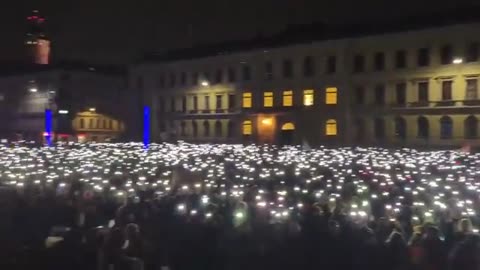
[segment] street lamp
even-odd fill
[[[461,58],[456,58],[453,60],[453,64],[459,64],[463,63],[463,59]]]
[[[88,109],[90,110],[88,111],[92,112],[96,112],[96,108],[93,107]]]
[[[205,80],[201,82],[201,85],[204,86],[209,86],[209,82]]]
[[[34,93],[38,92],[38,89],[34,87],[33,87],[28,90],[32,93]]]

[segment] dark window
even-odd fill
[[[194,120],[192,120],[192,135],[193,137],[197,137],[198,135],[198,126],[196,121]]]
[[[234,123],[233,121],[229,121],[228,123],[227,130],[227,136],[230,138],[234,136]]]
[[[82,117],[80,120],[80,129],[84,129],[84,124],[85,126],[84,120]]]
[[[174,73],[171,73],[170,76],[170,87],[173,87],[171,88],[175,87],[176,81],[176,77]]]
[[[164,75],[163,73],[159,75],[158,84],[159,88],[164,88],[165,86],[165,73]]]
[[[442,47],[440,52],[441,58],[441,64],[444,65],[452,64],[453,60],[453,49],[451,45],[446,45]]]
[[[215,137],[222,137],[222,125],[221,121],[217,120],[215,123],[215,127],[214,125],[215,131]]]
[[[175,97],[172,97],[170,101],[170,111],[173,112],[175,111]]]
[[[228,97],[228,108],[230,109],[234,109],[236,105],[235,102],[235,96],[234,94],[230,94]]]
[[[441,139],[448,139],[452,138],[453,130],[453,123],[451,118],[447,116],[443,116],[440,120],[440,135]]]
[[[210,135],[210,124],[208,120],[205,120],[203,124],[204,130],[204,135],[205,137],[209,137]]]
[[[163,97],[159,97],[158,100],[158,111],[161,112],[165,112],[165,101]]]
[[[216,109],[218,110],[222,109],[222,95],[216,95]]]
[[[307,56],[304,58],[303,67],[303,73],[305,77],[310,77],[314,75],[315,71],[315,65],[314,60],[312,56]]]
[[[384,139],[385,137],[385,123],[383,118],[376,118],[374,121],[374,133],[375,139],[380,140]]]
[[[479,55],[479,50],[480,46],[479,43],[475,42],[470,44],[467,46],[466,58],[466,62],[474,62],[478,61]]]
[[[428,89],[429,91],[429,86],[428,82],[419,82],[418,85],[418,101],[422,103],[428,102],[429,100],[429,96]]]
[[[442,84],[442,100],[452,100],[452,86],[453,82],[451,81],[443,81]]]
[[[381,71],[385,69],[385,56],[383,52],[376,52],[374,58],[374,67],[376,71]]]
[[[197,96],[193,96],[193,109],[194,111],[198,111],[198,98]]]
[[[97,119],[96,122],[96,128],[99,129],[101,128],[101,123],[100,119]]]
[[[365,133],[365,123],[363,119],[359,118],[357,119],[356,119],[354,123],[355,129],[355,140],[357,141],[361,141],[364,139]]]
[[[326,71],[328,74],[332,74],[336,72],[336,57],[334,56],[329,56],[327,59],[327,64]]]
[[[94,120],[93,119],[89,119],[89,128],[92,129],[94,128]]]
[[[383,85],[377,85],[375,88],[375,104],[378,105],[384,105],[385,103],[385,85],[381,84]]]
[[[192,85],[197,85],[198,83],[198,72],[193,72],[192,75]]]
[[[395,120],[395,137],[396,137],[400,139],[405,139],[407,134],[406,129],[407,128],[405,119],[401,117],[396,117]]]
[[[205,110],[210,110],[210,98],[208,95],[204,97],[205,106]]]
[[[405,105],[406,103],[406,83],[402,82],[396,84],[396,104],[399,105]]]
[[[429,137],[429,124],[428,119],[422,116],[417,119],[417,128],[418,134],[417,134],[419,138],[426,139]]]
[[[478,80],[476,79],[467,79],[466,84],[467,82],[466,91],[466,99],[469,100],[476,100],[478,95]]]
[[[430,63],[430,52],[429,48],[421,48],[418,50],[417,61],[418,66],[423,67],[428,66]]]
[[[112,129],[113,129],[113,120],[109,120],[109,128]]]
[[[181,128],[181,134],[179,135],[183,136],[186,136],[186,123],[183,121],[181,121],[181,126],[180,124]]]
[[[243,65],[242,68],[242,76],[244,81],[248,81],[251,80],[251,71],[250,66],[246,65]]]
[[[354,58],[354,72],[363,72],[365,69],[365,57],[362,55],[355,55]]]
[[[292,60],[288,59],[287,59],[282,62],[283,77],[286,78],[292,78],[293,76],[293,64]]]
[[[265,79],[268,80],[272,80],[273,78],[273,65],[271,61],[267,61],[265,64]]]
[[[181,72],[180,78],[180,82],[182,86],[186,84],[186,72]]]
[[[187,110],[187,98],[188,97],[184,96],[182,98],[182,111],[184,114]]]
[[[218,69],[215,74],[215,82],[217,83],[221,83],[223,80],[223,73],[222,69]]]
[[[144,86],[144,82],[143,77],[139,75],[137,78],[137,83],[136,81],[137,86],[137,90],[138,89],[142,90]]]
[[[355,91],[355,100],[356,104],[362,105],[360,104],[365,104],[365,88],[363,87],[357,87]]]
[[[234,69],[230,67],[227,72],[228,74],[228,81],[231,82],[235,82],[236,78],[235,70]]]
[[[397,50],[395,54],[395,67],[399,69],[404,68],[406,68],[406,51],[404,50]]]
[[[468,139],[473,139],[477,138],[478,134],[478,121],[476,117],[474,116],[470,116],[465,119],[465,125],[464,123],[465,129],[465,138]]]

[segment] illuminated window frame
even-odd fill
[[[328,136],[336,136],[338,131],[337,130],[337,121],[333,119],[329,119],[326,121],[325,130],[325,134]]]
[[[244,94],[243,92],[242,99],[242,107],[245,108],[251,108],[252,106],[252,93],[250,92],[245,92]]]
[[[253,127],[252,122],[251,120],[245,120],[242,124],[242,134],[245,135],[252,135],[253,131]]]
[[[303,105],[306,106],[313,106],[314,104],[314,90],[310,89],[303,91]]]
[[[293,91],[291,90],[286,90],[284,91],[283,92],[282,101],[282,105],[285,107],[289,107],[293,106]]]
[[[326,90],[326,96],[325,103],[328,105],[336,105],[338,100],[337,99],[338,89],[335,87],[328,87]]]
[[[263,103],[264,107],[273,107],[273,94],[274,96],[273,92],[269,92],[271,91],[267,92],[264,92],[264,101]]]

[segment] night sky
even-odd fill
[[[478,2],[470,0],[350,0],[242,0],[236,1],[226,0],[102,0],[18,0],[9,2],[0,9],[0,32],[2,36],[0,47],[0,60],[14,60],[21,59],[24,53],[23,42],[25,28],[25,18],[33,8],[37,8],[46,17],[53,44],[53,58],[58,59],[80,60],[101,63],[126,63],[145,51],[161,51],[166,49],[188,47],[192,44],[216,42],[227,40],[252,38],[257,32],[267,35],[283,30],[287,24],[306,23],[317,21],[323,21],[329,23],[342,23],[376,19],[381,20],[394,17],[404,17],[420,13],[447,10],[461,3]]]

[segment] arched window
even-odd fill
[[[453,122],[451,118],[447,116],[443,116],[440,120],[440,135],[441,139],[448,139],[452,138],[453,130]]]
[[[196,121],[194,119],[192,122],[192,135],[193,137],[197,137],[198,135],[198,126]]]
[[[406,122],[404,118],[402,117],[396,117],[394,122],[395,124],[395,137],[401,139],[405,139],[407,134],[406,129]]]
[[[423,116],[419,116],[417,120],[417,126],[418,134],[417,134],[419,138],[426,139],[429,137],[429,123],[427,118]]]
[[[222,137],[222,124],[220,120],[217,120],[215,123],[215,137]]]
[[[374,121],[374,135],[375,139],[380,140],[384,139],[385,137],[385,122],[383,118],[376,118]]]
[[[230,138],[234,136],[234,123],[233,121],[229,121],[228,123],[227,130],[227,136]]]
[[[472,139],[477,138],[478,134],[478,121],[476,117],[472,115],[465,119],[464,125],[465,129],[465,138],[470,139]]]
[[[80,129],[84,129],[84,123],[85,125],[84,120],[83,118],[80,118],[80,122],[79,126],[80,124]]]
[[[337,134],[337,124],[336,120],[332,119],[330,119],[326,121],[326,135],[329,136],[336,136]]]
[[[210,135],[210,124],[208,120],[206,120],[203,122],[204,132],[204,137],[209,137]]]
[[[245,135],[252,135],[252,121],[248,120],[245,120],[242,125],[242,134]]]
[[[283,124],[281,128],[281,130],[286,131],[291,130],[295,130],[295,125],[293,123],[289,122],[284,124]]]
[[[185,121],[182,121],[180,126],[181,128],[181,136],[186,136],[186,125]]]
[[[355,138],[357,141],[361,141],[364,139],[365,133],[365,121],[361,118],[357,118],[354,123],[355,127]]]

